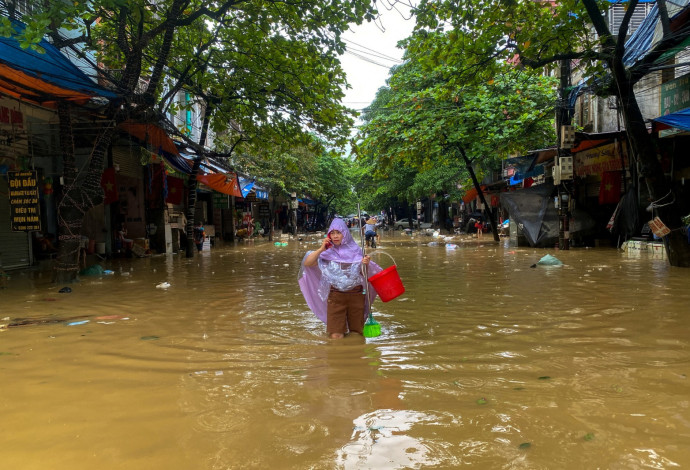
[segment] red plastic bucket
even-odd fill
[[[400,278],[395,265],[389,267],[369,278],[369,280],[383,302],[387,302],[392,300],[404,293],[405,289]]]

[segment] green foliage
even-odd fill
[[[27,28],[21,40],[23,45],[30,45],[47,33],[60,42],[59,31],[64,28],[80,34],[78,47],[85,53],[95,53],[104,68],[102,74],[113,82],[113,87],[128,98],[130,115],[143,115],[154,110],[167,111],[177,90],[187,90],[198,99],[213,105],[215,131],[222,132],[233,122],[247,135],[258,133],[271,126],[288,134],[306,129],[344,145],[349,134],[353,113],[340,103],[346,82],[338,57],[345,50],[340,35],[351,24],[373,19],[375,11],[369,0],[322,2],[315,1],[287,2],[272,0],[240,0],[217,2],[197,0],[72,0],[68,2],[49,2],[49,8],[28,18]]]
[[[447,63],[439,59],[460,35],[456,33],[437,32],[407,39],[407,61],[392,71],[388,87],[380,90],[374,102],[363,114],[364,126],[360,129],[354,149],[359,163],[374,175],[369,186],[378,186],[390,196],[397,195],[408,201],[435,193],[450,194],[455,199],[459,196],[457,184],[466,182],[468,175],[466,164],[460,160],[457,151],[462,146],[471,161],[476,162],[475,171],[481,175],[483,171],[499,166],[500,160],[509,155],[548,145],[554,141],[553,114],[556,93],[554,80],[493,61],[490,66],[468,78],[462,61]],[[403,168],[413,169],[404,184],[388,187],[391,173],[396,174]],[[434,45],[422,53],[419,44]]]

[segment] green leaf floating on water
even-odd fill
[[[542,376],[537,379],[542,380],[548,380],[552,378],[549,376]]]
[[[524,442],[519,445],[519,449],[526,449],[531,447],[531,443],[529,442]]]
[[[9,352],[0,352],[0,356],[6,356],[13,355],[13,353]]]
[[[482,405],[486,404],[489,402],[484,398],[479,398],[476,402],[477,404]]]
[[[142,335],[141,340],[149,341],[147,340],[158,340],[159,338],[160,337],[153,335],[149,335],[151,336],[143,336]]]
[[[586,435],[585,433],[584,439],[585,441],[589,441],[593,440],[595,436],[594,435],[593,433],[587,433]]]

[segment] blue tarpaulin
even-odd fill
[[[55,47],[44,39],[38,44],[45,52],[40,52],[30,48],[22,48],[15,36],[5,37],[0,37],[0,90],[11,96],[40,103],[60,99],[87,99],[95,96],[111,99],[118,98],[117,94],[100,86],[95,82],[73,63]],[[12,21],[15,32],[20,35],[26,27],[22,22]]]
[[[662,37],[662,30],[659,18],[659,13],[658,6],[655,4],[640,25],[626,42],[623,62],[626,67],[630,67],[640,60],[651,50],[655,47]],[[690,0],[671,0],[667,2],[667,7],[672,30],[679,25],[674,24],[675,19],[677,24],[686,20],[681,15],[687,10]]]
[[[251,191],[254,186],[255,182],[242,177],[239,177],[240,187],[242,193],[242,197],[246,198],[247,196]]]
[[[685,109],[663,116],[653,119],[653,121],[659,122],[675,128],[690,131],[690,107]]]

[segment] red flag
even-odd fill
[[[100,184],[104,191],[104,204],[110,204],[119,200],[119,196],[118,191],[116,180],[116,173],[115,168],[112,167],[105,169],[102,175]]]
[[[599,195],[599,204],[615,204],[619,202],[621,194],[621,189],[622,179],[620,171],[607,171],[602,174],[602,177]]]
[[[162,163],[158,164],[149,164],[147,167],[147,174],[148,178],[147,182],[146,197],[147,207],[151,209],[158,209],[162,207],[163,202],[165,170],[165,166]]]
[[[177,205],[181,204],[184,191],[184,181],[179,178],[167,176],[167,191],[168,189],[167,197],[165,202],[172,204]]]

